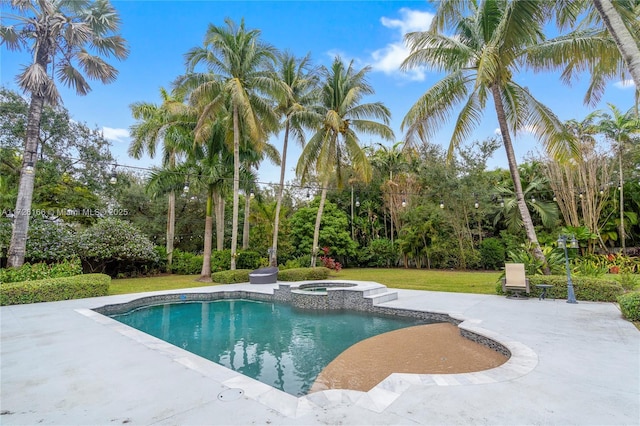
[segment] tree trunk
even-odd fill
[[[593,0],[596,9],[600,15],[607,29],[613,38],[624,60],[635,83],[636,89],[640,89],[640,50],[633,36],[625,25],[621,17],[610,0]]]
[[[233,110],[233,140],[234,144],[233,148],[234,164],[233,193],[232,226],[231,255],[231,262],[230,269],[235,270],[236,266],[238,227],[239,203],[239,178],[240,162],[239,145],[240,141],[239,128],[239,114],[237,105],[234,105]]]
[[[166,241],[167,263],[170,269],[172,262],[172,257],[174,248],[175,228],[175,192],[171,191],[169,194],[168,205],[167,224]]]
[[[282,153],[282,158],[279,183],[274,221],[274,227],[272,241],[272,250],[270,258],[270,266],[274,267],[277,266],[277,257],[278,239],[280,215],[283,193],[286,168],[286,164],[289,132],[290,126],[289,120],[286,121],[284,139]]]
[[[319,243],[319,235],[321,220],[322,216],[327,193],[328,181],[323,182],[323,187],[322,191],[315,224],[312,250],[311,259],[311,267],[316,267],[316,263],[319,249],[318,245]]]
[[[211,281],[211,264],[213,220],[212,216],[213,204],[213,191],[209,188],[208,193],[206,209],[205,226],[203,256],[203,263],[201,271],[201,275],[198,281],[209,282]]]
[[[550,270],[545,257],[539,245],[531,216],[526,203],[512,143],[510,136],[503,104],[499,87],[494,84],[491,88],[503,142],[507,156],[510,173],[513,181],[518,208],[520,212],[526,234],[529,241],[531,243],[534,257],[543,264],[543,271],[545,275],[550,275]]]
[[[243,230],[242,249],[247,250],[249,246],[249,226],[250,204],[251,199],[249,195],[245,194],[246,199],[245,202],[244,221],[243,226]]]
[[[224,224],[225,216],[225,203],[223,198],[219,191],[215,190],[213,192],[214,204],[216,227],[216,246],[218,251],[224,250],[224,234],[225,228]]]
[[[44,97],[40,96],[32,95],[29,109],[25,139],[25,146],[22,163],[18,193],[17,197],[12,235],[8,253],[8,267],[21,267],[24,263],[26,252],[26,246],[33,195],[35,176],[35,166],[37,162],[37,153],[41,119],[44,102]],[[26,169],[28,162],[33,162],[33,171],[27,174]]]
[[[620,235],[620,240],[622,252],[624,254],[626,246],[625,245],[625,238],[624,215],[624,190],[623,167],[623,163],[622,159],[623,155],[623,142],[618,140],[619,158],[619,197],[620,209],[619,207],[620,223],[619,229]]]

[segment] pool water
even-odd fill
[[[398,329],[426,323],[428,321],[412,318],[386,317],[343,311],[318,311],[298,310],[286,304],[235,299],[209,302],[181,303],[147,306],[127,313],[111,316],[116,320],[238,372],[296,396],[306,394],[323,368],[350,346],[367,338]]]

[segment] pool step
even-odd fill
[[[375,305],[386,302],[390,301],[397,300],[398,298],[397,292],[388,291],[385,286],[385,292],[379,292],[375,294],[371,295],[364,296],[364,297],[372,300],[373,305]]]

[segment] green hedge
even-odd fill
[[[87,274],[69,277],[54,278],[3,284],[0,284],[0,305],[26,304],[31,303],[56,301],[108,295],[111,279],[108,275],[102,274]]]
[[[244,283],[249,282],[249,273],[253,271],[252,269],[238,269],[234,270],[223,271],[212,273],[212,281],[218,283],[223,284]]]
[[[328,278],[330,271],[327,267],[316,267],[314,268],[296,268],[284,270],[280,270],[278,274],[278,280],[283,281],[294,281],[317,280],[322,280]]]
[[[615,302],[618,296],[625,292],[618,281],[612,279],[578,276],[572,276],[572,280],[576,299],[586,301],[594,301]],[[530,283],[530,297],[537,297],[542,293],[542,289],[537,288],[536,285],[541,284],[549,284],[554,286],[547,290],[547,297],[557,299],[567,299],[567,277],[564,275],[534,275],[529,277]],[[502,290],[501,281],[496,286],[496,290],[497,294],[503,294]]]
[[[631,321],[640,321],[640,290],[635,292],[630,292],[619,296],[617,300],[620,306],[620,308],[624,317]]]

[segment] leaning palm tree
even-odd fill
[[[593,0],[594,7],[598,12],[601,17],[604,24],[614,40],[626,65],[633,79],[637,89],[640,89],[640,3],[634,1],[630,2],[626,2],[606,0]],[[626,8],[622,7],[616,8],[616,3],[622,3],[631,4],[631,8]]]
[[[142,102],[135,103],[130,106],[133,116],[138,122],[130,127],[130,133],[132,140],[128,150],[128,155],[139,160],[145,152],[153,159],[158,145],[162,143],[163,149],[162,166],[170,171],[174,170],[181,155],[188,150],[193,143],[192,129],[195,123],[195,118],[193,114],[180,98],[173,97],[162,87],[160,91],[163,105],[158,106],[150,103]],[[174,243],[175,227],[175,190],[171,189],[168,196],[166,243],[167,261],[171,266]]]
[[[558,136],[566,136],[562,124],[550,110],[534,98],[527,88],[517,84],[512,78],[528,46],[534,45],[543,39],[542,26],[546,18],[545,9],[538,0],[461,2],[452,0],[444,0],[440,4],[429,31],[408,33],[405,37],[411,52],[402,65],[403,70],[424,66],[446,73],[445,77],[430,88],[411,108],[402,122],[402,128],[407,130],[407,142],[414,143],[417,138],[425,141],[437,131],[458,105],[462,104],[450,141],[448,156],[450,160],[456,148],[471,136],[473,130],[479,123],[488,100],[492,98],[507,156],[509,168],[514,185],[518,207],[528,239],[531,243],[535,257],[546,265],[545,257],[539,246],[535,229],[524,196],[511,135],[527,126],[531,126],[538,138],[543,141],[547,150],[555,156],[567,156],[568,152],[575,153],[573,141]]]
[[[309,55],[299,59],[287,52],[279,55],[276,67],[272,72],[272,78],[281,84],[274,85],[273,97],[276,101],[276,112],[283,120],[284,134],[279,184],[276,196],[276,204],[271,253],[269,261],[271,266],[277,266],[277,256],[280,215],[282,204],[289,138],[291,137],[304,147],[305,139],[304,129],[310,129],[322,118],[311,108],[317,100],[317,72],[310,68],[310,59]]]
[[[240,150],[241,132],[246,132],[247,137],[255,143],[258,151],[262,149],[261,145],[266,139],[266,129],[277,128],[277,120],[269,102],[260,94],[268,90],[270,83],[266,70],[269,63],[275,61],[275,49],[259,39],[260,30],[246,30],[243,19],[238,27],[232,20],[227,18],[224,26],[209,25],[205,37],[204,46],[191,49],[186,55],[187,69],[188,75],[180,79],[178,84],[187,87],[191,86],[196,99],[204,94],[209,101],[203,108],[203,114],[196,130],[196,141],[200,129],[208,124],[206,118],[222,107],[230,111],[232,119],[233,153],[234,162],[231,258],[231,269],[235,270],[238,230],[240,167]],[[192,73],[199,64],[205,65],[208,71],[205,75]]]
[[[640,2],[636,0],[615,1],[601,0],[587,1],[582,0],[567,2],[549,2],[555,13],[556,21],[560,30],[570,26],[573,30],[529,47],[526,59],[527,64],[537,71],[546,71],[550,69],[562,69],[561,80],[566,83],[583,78],[585,69],[590,73],[590,81],[584,99],[584,104],[595,105],[600,101],[605,89],[607,81],[616,78],[625,78],[630,73],[636,85],[636,97],[640,92],[640,53],[638,49],[640,42]],[[580,22],[576,22],[580,16]]]
[[[623,159],[625,147],[631,143],[634,136],[640,133],[640,119],[635,113],[633,108],[623,114],[614,104],[608,104],[613,115],[603,114],[601,119],[597,125],[598,131],[605,135],[610,141],[617,145],[618,155],[619,201],[619,236],[622,250],[625,250],[624,204],[624,189],[623,166]]]
[[[322,187],[320,202],[315,224],[311,260],[311,266],[315,267],[318,250],[319,230],[328,187],[331,178],[335,177],[338,186],[342,187],[345,171],[352,170],[367,183],[371,177],[371,168],[365,152],[360,146],[357,132],[377,135],[388,140],[394,139],[393,131],[389,128],[390,112],[382,103],[360,103],[364,97],[374,93],[373,89],[366,80],[366,75],[370,68],[366,67],[358,71],[353,66],[352,60],[347,67],[338,56],[329,69],[323,67],[322,72],[324,79],[320,96],[320,107],[323,117],[320,127],[308,142],[301,154],[296,169],[303,185],[314,170],[318,176]]]
[[[0,40],[10,50],[19,50],[26,45],[34,61],[17,76],[18,85],[31,96],[27,125],[16,211],[26,213],[16,215],[8,255],[8,266],[19,267],[24,263],[29,217],[33,195],[34,181],[33,167],[36,163],[42,110],[45,103],[56,105],[60,100],[54,76],[65,85],[73,88],[79,96],[86,94],[92,89],[82,73],[105,84],[115,80],[118,73],[116,69],[104,61],[99,55],[124,59],[128,54],[125,40],[117,34],[120,22],[119,16],[108,0],[91,1],[87,0],[12,0],[11,4],[16,13],[3,15],[3,21],[0,25]]]

